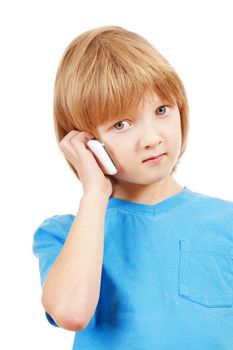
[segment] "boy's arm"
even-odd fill
[[[109,197],[103,194],[87,193],[81,198],[78,211],[63,247],[57,259],[48,273],[43,287],[42,300],[42,304],[46,311],[55,321],[62,328],[73,331],[79,331],[85,328],[94,314],[99,298],[102,267],[104,243],[104,228],[105,216]]]

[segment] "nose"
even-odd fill
[[[158,131],[154,129],[156,128],[149,123],[148,124],[143,130],[141,134],[141,145],[144,149],[146,147],[154,148],[162,142],[162,138]]]

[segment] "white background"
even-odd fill
[[[179,183],[195,191],[233,201],[233,171],[232,160],[233,140],[232,133],[233,123],[232,102],[233,60],[232,39],[233,27],[231,1],[147,1],[87,1],[42,1],[8,1],[0,7],[0,49],[1,135],[0,139],[1,161],[1,263],[1,341],[0,349],[71,349],[74,333],[53,327],[47,322],[40,301],[41,292],[40,288],[38,262],[32,253],[32,239],[34,231],[45,218],[58,214],[76,213],[83,188],[71,171],[56,144],[52,115],[53,91],[54,80],[59,60],[67,45],[77,36],[86,30],[105,25],[118,25],[140,34],[146,38],[164,55],[177,71],[183,81],[187,91],[190,107],[190,130],[187,150],[181,161],[175,177]]]

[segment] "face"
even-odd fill
[[[149,96],[147,95],[139,107],[136,114],[129,119],[122,119],[103,124],[98,127],[99,136],[100,140],[104,143],[113,161],[118,169],[118,173],[112,177],[120,184],[127,186],[127,184],[149,185],[154,184],[170,176],[172,170],[178,159],[181,148],[181,133],[180,114],[177,104],[172,105],[163,100],[158,95],[154,94]],[[156,163],[143,162],[146,158],[159,155],[164,154],[160,161]]]

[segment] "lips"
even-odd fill
[[[142,161],[144,162],[151,159],[159,158],[160,156],[165,154],[164,152],[163,154],[155,155],[148,158]]]

